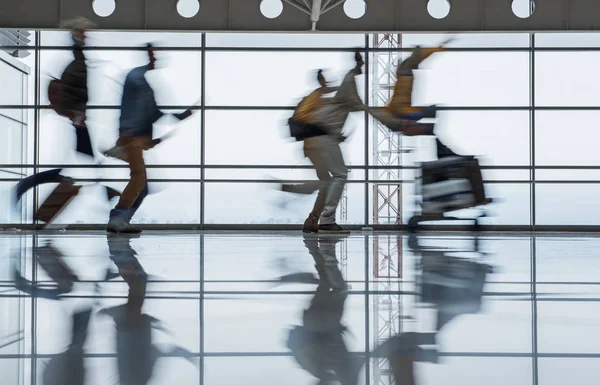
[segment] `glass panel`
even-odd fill
[[[137,47],[145,45],[147,43],[152,43],[160,47],[201,47],[201,33],[197,32],[169,32],[167,31],[155,32],[107,31],[92,31],[88,33],[88,39],[87,43],[89,46],[132,47]],[[41,41],[43,46],[70,46],[72,43],[69,31],[42,31],[41,36]]]
[[[421,70],[416,71],[414,89],[412,97],[414,105],[427,105],[436,104],[454,106],[529,106],[529,53],[525,52],[443,52],[432,56],[421,65]],[[402,54],[405,59],[409,54]]]
[[[591,234],[588,236],[582,236],[574,248],[574,244],[567,243],[571,239],[562,237],[536,238],[536,277],[539,282],[550,283],[554,282],[559,283],[572,284],[571,288],[578,292],[579,296],[586,295],[591,292],[597,292],[598,288],[598,281],[596,277],[597,272],[600,271],[600,262],[597,258],[597,251],[600,246],[600,241]],[[568,290],[567,285],[560,285],[561,290]],[[571,263],[574,260],[581,261],[576,264]],[[576,284],[585,284],[590,286],[579,286]],[[555,287],[554,291],[558,285],[550,285]],[[580,291],[585,287],[584,293]],[[556,295],[556,290],[552,296]],[[564,257],[568,255],[568,259]]]
[[[535,33],[535,47],[541,47],[600,47],[600,33],[590,32],[553,32],[551,33]]]
[[[516,47],[523,48],[529,46],[529,34],[519,33],[506,33],[502,34],[496,33],[486,33],[442,34],[435,33],[427,34],[419,34],[407,33],[401,35],[403,47],[413,47],[417,45],[426,46],[436,46],[451,38],[455,39],[447,46],[451,48],[469,48],[473,47],[477,48],[500,47]]]
[[[596,373],[599,362],[599,358],[566,358],[559,357],[555,358],[540,358],[538,361],[538,376],[540,384],[551,385],[561,385],[571,381],[575,381],[580,385],[594,385],[597,380]],[[569,326],[567,329],[571,329]]]
[[[540,170],[538,169],[535,175],[536,181],[596,181],[600,180],[600,170],[582,170],[572,169],[550,170]]]
[[[26,101],[24,96],[27,94],[27,89],[24,85],[24,79],[27,75],[2,60],[3,56],[0,57],[0,84],[2,84],[3,90],[0,94],[0,105],[23,105]],[[6,114],[15,119],[22,120],[21,110],[15,109],[6,110]],[[0,56],[4,54],[3,52],[0,52]]]
[[[265,165],[290,165],[309,164],[303,153],[303,144],[289,137],[289,128],[286,120],[292,115],[292,111],[213,111],[207,110],[206,115],[206,164],[213,164],[231,165],[240,164]],[[364,165],[364,115],[360,113],[352,113],[346,123],[344,131],[350,135],[346,142],[340,145],[347,164],[356,165]]]
[[[252,299],[252,309],[247,311],[238,305],[242,301],[247,303],[250,298],[213,299],[205,303],[205,348],[207,352],[246,352],[251,353],[274,352],[290,352],[286,342],[290,328],[304,323],[303,318],[303,311],[310,306],[310,301],[315,297],[315,285],[305,286],[301,293],[293,294],[262,295]],[[356,338],[346,339],[346,345],[349,351],[364,351],[364,296],[350,294],[342,304],[342,315],[341,324],[346,326]],[[320,322],[310,318],[312,314],[307,316],[308,322]],[[240,344],[243,339],[244,343]]]
[[[600,111],[536,111],[536,165],[569,166],[569,165],[594,166],[600,164],[600,154],[597,150],[597,144],[595,139],[597,122],[600,117]],[[564,130],[568,126],[568,135]]]
[[[598,354],[598,343],[600,343],[600,337],[597,332],[597,323],[598,319],[595,313],[594,302],[566,300],[562,301],[558,298],[557,300],[538,302],[538,348],[541,353],[556,353],[560,354],[571,353],[585,353]],[[554,299],[561,295],[553,295]]]
[[[600,211],[600,205],[597,198],[600,193],[600,184],[544,184],[536,184],[536,223],[539,225],[600,225],[600,217],[594,214]]]
[[[310,373],[302,369],[296,360],[292,357],[259,357],[210,357],[205,359],[204,384],[208,385],[227,384],[234,384],[238,382],[240,378],[245,378],[250,383],[258,383],[265,382],[265,373],[269,374],[269,383],[278,384],[284,383],[288,385],[305,385],[308,383],[316,383],[317,381]],[[362,379],[356,383],[364,383],[364,373]],[[282,328],[282,334],[287,331]],[[235,371],[231,369],[235,367]]]
[[[310,34],[299,34],[243,33],[208,33],[206,36],[206,43],[207,47],[249,47],[288,48],[308,47],[315,48],[335,48],[337,47],[346,48],[364,47],[365,41],[365,35],[361,34],[332,34],[328,33]]]
[[[0,151],[0,164],[21,164],[26,160],[25,151],[25,146],[28,128],[27,124],[18,121],[11,117],[4,115],[9,110],[0,110],[0,127],[2,128],[0,131],[0,143],[2,143],[2,151]],[[5,170],[8,171],[15,172],[19,172],[22,170],[18,169]],[[23,115],[21,111],[16,110]]]
[[[415,376],[421,379],[424,385],[433,385],[441,382],[448,381],[452,383],[469,384],[473,384],[478,382],[480,378],[486,378],[487,385],[501,385],[508,382],[515,385],[531,385],[533,372],[532,367],[532,358],[526,358],[505,357],[497,358],[466,357],[446,357],[438,365],[425,363],[416,365],[416,371]]]
[[[529,134],[529,113],[525,111],[443,111],[439,115],[436,133],[444,143],[459,154],[478,155],[482,165],[530,165]]]
[[[146,78],[154,90],[157,103],[162,106],[171,105],[191,106],[199,101],[201,93],[201,52],[157,51],[155,55],[157,60],[156,65],[156,70],[147,72]],[[91,50],[86,52],[86,56],[88,68],[88,81],[89,105],[103,105],[119,106],[121,101],[122,87],[128,72],[134,67],[146,65],[149,61],[145,51],[97,51]],[[41,52],[41,70],[43,75],[40,80],[40,101],[43,105],[48,104],[47,91],[51,76],[59,78],[66,67],[73,59],[72,53],[66,51],[46,50]]]
[[[180,121],[170,115],[175,110],[162,110],[166,115],[157,122],[154,127],[154,138],[160,137],[170,132],[174,134],[162,143],[145,153],[146,164],[200,164],[200,135],[201,113],[197,112],[187,119]],[[40,143],[39,148],[41,164],[90,164],[90,158],[76,153],[76,133],[69,120],[63,118],[52,112],[42,113],[40,121]],[[116,109],[92,109],[87,111],[87,123],[93,148],[97,151],[96,157],[104,163],[109,164],[125,164],[122,162],[100,156],[101,152],[114,146],[118,137],[120,111]]]
[[[276,190],[276,183],[258,183],[254,182],[242,183],[216,183],[208,182],[206,186],[205,219],[206,223],[243,224],[302,224],[312,209],[316,198],[316,192],[312,195],[299,195],[283,193]],[[360,183],[347,183],[347,220],[342,222],[341,217],[342,208],[338,206],[337,215],[338,223],[357,224],[364,224],[364,185]],[[316,180],[315,174],[310,175],[310,170],[277,170],[276,175],[285,175],[285,179],[301,181],[309,174],[308,180]],[[349,175],[349,179],[355,181],[363,180],[365,172],[354,170]],[[220,175],[218,170],[207,172],[207,179],[214,175]]]
[[[3,379],[7,383],[18,385],[25,384],[22,371],[29,371],[30,368],[24,369],[24,365],[29,364],[29,360],[18,358],[4,358],[0,357],[0,372],[2,373]]]
[[[600,97],[596,91],[600,85],[600,81],[596,75],[598,64],[600,60],[600,52],[568,51],[570,52],[536,52],[535,69],[535,106],[597,106],[600,102]],[[572,123],[568,126],[578,126]]]
[[[316,70],[323,69],[327,80],[333,84],[338,84],[346,73],[354,66],[353,54],[345,52],[316,52],[308,54],[301,52],[207,52],[206,57],[206,101],[207,105],[240,106],[295,106],[301,99],[317,87],[316,76]],[[360,96],[364,91],[364,76],[357,76],[356,80]]]

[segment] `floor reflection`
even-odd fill
[[[0,367],[6,384],[76,385],[108,383],[132,385],[168,383],[191,384],[285,383],[290,384],[415,384],[464,383],[563,384],[575,375],[580,383],[593,383],[596,365],[587,364],[600,358],[597,304],[600,300],[600,284],[596,279],[600,264],[596,256],[600,238],[589,236],[469,234],[455,233],[412,236],[390,233],[358,233],[346,237],[291,233],[149,232],[137,237],[90,232],[36,233],[3,233],[0,238],[6,252],[0,263]]]

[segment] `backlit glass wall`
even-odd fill
[[[117,138],[120,96],[126,72],[147,62],[142,45],[153,41],[158,48],[158,69],[147,74],[163,112],[180,112],[193,104],[196,114],[181,123],[167,116],[155,125],[156,137],[174,130],[175,136],[146,154],[152,191],[133,221],[144,224],[234,225],[302,223],[316,197],[287,197],[276,190],[275,178],[295,181],[310,180],[316,177],[302,153],[302,144],[289,138],[286,123],[299,99],[315,88],[314,71],[324,69],[327,79],[336,84],[353,65],[353,52],[358,49],[366,59],[365,73],[357,78],[359,93],[368,105],[382,105],[377,95],[381,91],[382,57],[391,52],[404,59],[415,45],[434,46],[450,37],[438,34],[409,34],[398,36],[398,45],[376,45],[385,35],[164,33],[130,32],[90,32],[87,55],[90,96],[88,122],[97,160],[85,159],[75,154],[75,133],[68,121],[47,108],[47,85],[52,76],[58,77],[71,58],[69,33],[58,31],[34,32],[30,56],[19,60],[31,70],[26,86],[14,77],[2,82],[5,91],[0,102],[0,117],[10,117],[10,123],[3,124],[4,145],[3,184],[9,192],[20,177],[59,166],[85,186],[79,195],[55,221],[59,223],[103,224],[115,202],[106,202],[100,183],[122,190],[129,175],[124,163],[100,156],[100,151],[112,146]],[[599,225],[595,198],[599,191],[595,127],[598,111],[596,64],[600,58],[600,34],[458,34],[447,51],[429,58],[417,72],[413,99],[418,105],[438,104],[441,108],[436,131],[456,152],[480,156],[489,195],[495,200],[484,223],[502,225]],[[377,157],[385,153],[382,143],[375,143],[376,123],[365,113],[352,113],[345,128],[350,138],[341,146],[350,169],[349,182],[337,217],[341,224],[391,223],[378,218],[377,184],[382,182],[382,163]],[[400,177],[384,182],[401,188],[397,208],[405,224],[415,208],[415,166],[434,157],[432,140],[422,138],[402,138],[397,161],[388,163],[401,170]],[[32,224],[32,205],[42,203],[54,186],[44,186],[27,194],[28,209],[21,221]],[[20,223],[21,217],[3,215],[2,223]],[[7,192],[4,202],[6,212],[14,207]]]

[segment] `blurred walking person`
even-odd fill
[[[445,50],[445,46],[452,40],[448,40],[441,45],[433,48],[428,48],[416,47],[411,54],[410,57],[398,64],[396,75],[397,77],[392,97],[387,106],[383,107],[372,107],[368,108],[369,113],[392,131],[401,133],[407,136],[417,136],[422,135],[431,136],[435,136],[433,123],[424,123],[418,122],[424,118],[436,118],[436,106],[428,106],[422,107],[413,105],[414,70],[418,69],[421,63],[434,54]],[[456,155],[436,137],[436,142],[438,158],[449,156]]]
[[[160,143],[161,139],[153,139],[153,124],[164,115],[159,109],[156,102],[153,90],[145,77],[145,73],[155,69],[156,60],[152,44],[147,44],[146,49],[149,61],[147,65],[135,68],[129,72],[126,78],[122,97],[119,136],[116,146],[106,153],[128,163],[130,171],[130,180],[121,194],[119,201],[114,209],[110,213],[107,231],[118,233],[140,233],[139,229],[133,227],[129,222],[148,194],[146,168],[142,151],[148,150]],[[182,120],[192,115],[191,108],[184,112],[172,115]]]
[[[303,233],[331,233],[346,234],[351,232],[336,223],[336,212],[347,179],[348,169],[344,161],[339,144],[347,139],[343,134],[343,128],[350,112],[364,110],[364,105],[357,92],[355,77],[361,74],[364,63],[361,55],[357,52],[355,56],[356,65],[345,76],[340,86],[336,88],[328,87],[322,72],[318,73],[319,88],[301,101],[290,121],[291,132],[295,131],[294,126],[304,127],[307,135],[295,137],[304,141],[304,154],[312,163],[316,171],[319,181],[300,184],[282,184],[281,191],[300,194],[311,194],[318,190],[319,192],[313,209],[303,224]],[[335,97],[325,99],[323,95],[336,91]]]

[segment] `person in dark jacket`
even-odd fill
[[[64,70],[60,80],[61,86],[61,106],[64,110],[64,115],[70,119],[76,131],[76,152],[94,157],[90,136],[86,123],[86,112],[88,100],[89,100],[87,83],[88,75],[86,60],[83,50],[87,36],[86,31],[94,25],[86,18],[78,18],[67,23],[66,26],[71,28],[71,35],[73,43],[72,50],[74,59]]]
[[[115,208],[111,211],[107,231],[121,233],[141,232],[140,230],[132,227],[130,221],[148,193],[146,170],[143,155],[143,151],[153,148],[156,144],[160,143],[160,139],[153,139],[153,124],[163,116],[156,103],[153,90],[145,77],[146,72],[154,70],[156,61],[153,44],[147,44],[147,49],[149,64],[132,69],[126,77],[122,98],[119,134],[119,138],[114,149],[109,151],[129,164],[130,174],[130,180],[123,191]],[[192,115],[191,108],[182,113],[173,115],[182,120]]]

